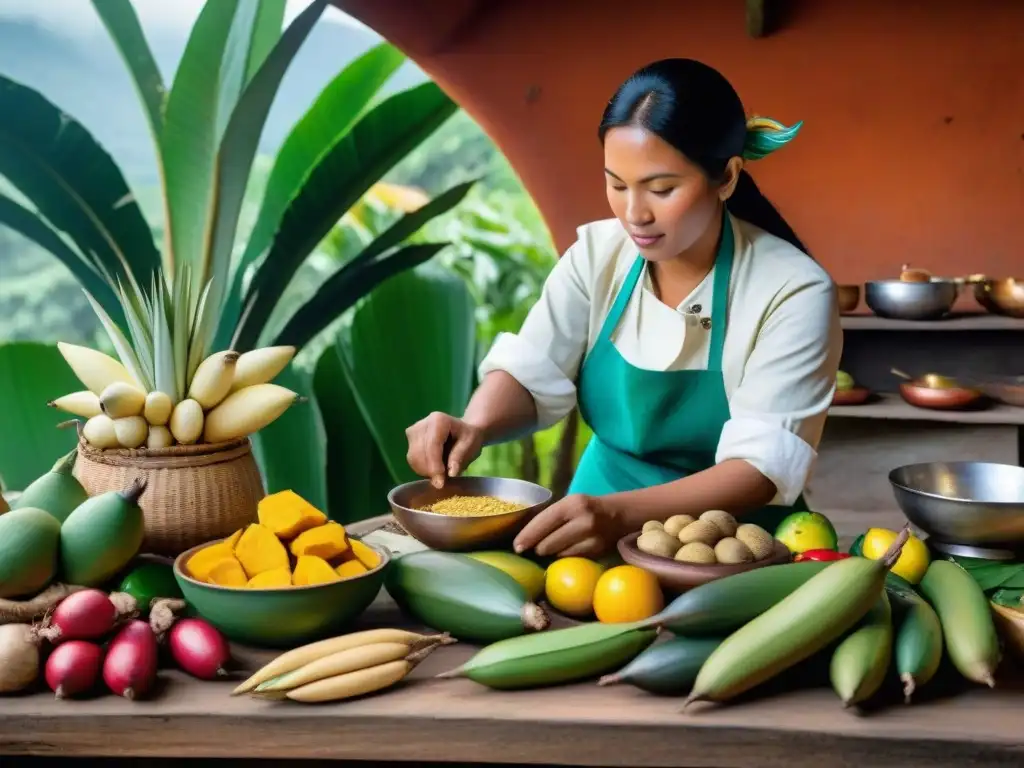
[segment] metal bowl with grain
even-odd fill
[[[957,462],[929,462],[902,466],[891,471],[889,477],[897,503],[909,521],[923,532],[943,542],[989,547],[1017,548],[1024,544],[1024,467],[986,462],[961,461]]]
[[[394,488],[387,496],[394,518],[408,534],[432,549],[453,552],[502,547],[510,544],[516,535],[533,517],[550,503],[553,494],[547,488],[524,480],[507,478],[463,476],[447,479],[442,489],[437,489],[427,480],[413,481]],[[521,509],[506,513],[475,516],[456,516],[429,511],[423,509],[453,496],[488,497],[522,505]]]
[[[958,296],[958,285],[955,281],[934,278],[926,282],[905,281],[896,279],[865,282],[864,300],[868,307],[877,315],[884,318],[923,321],[940,319],[949,313]]]

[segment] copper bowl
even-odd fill
[[[983,392],[978,390],[964,387],[944,388],[930,387],[914,382],[900,383],[900,394],[907,403],[916,407],[939,410],[954,410],[966,408],[975,404],[983,397]]]
[[[622,559],[627,563],[641,568],[655,575],[663,589],[675,592],[681,592],[721,578],[768,566],[789,562],[793,556],[783,543],[776,540],[774,552],[765,559],[748,563],[724,565],[720,564],[705,565],[680,562],[672,559],[654,555],[639,550],[636,545],[641,532],[635,532],[624,537],[618,541],[617,548]]]
[[[857,307],[860,301],[861,285],[837,285],[837,291],[839,311],[844,314],[853,312]]]
[[[856,387],[852,389],[843,391],[836,390],[833,396],[832,403],[833,406],[844,406],[859,405],[864,403],[871,397],[871,391],[863,387]]]
[[[979,387],[985,395],[993,399],[1006,404],[1019,407],[1024,407],[1024,376],[1012,376],[1008,377],[987,377],[979,383]]]
[[[994,280],[990,279],[982,280],[974,283],[974,295],[979,304],[991,313],[1006,316],[1018,318],[1024,318],[1024,279],[1008,278]]]

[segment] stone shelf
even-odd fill
[[[1024,331],[1024,319],[981,313],[953,314],[944,319],[929,321],[894,320],[867,314],[854,314],[841,316],[843,330],[853,330],[932,331]]]
[[[983,409],[956,411],[945,411],[918,408],[907,403],[897,394],[878,393],[873,400],[861,405],[833,406],[828,413],[831,417],[920,421],[934,421],[950,423],[971,424],[1008,425],[1024,426],[1024,408],[1001,404],[994,404]]]

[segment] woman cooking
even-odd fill
[[[480,366],[480,384],[462,417],[434,413],[407,429],[410,467],[439,486],[471,464],[484,445],[505,441],[556,423],[577,405],[594,435],[581,460],[567,495],[536,516],[515,538],[515,551],[533,550],[540,556],[600,555],[614,548],[617,539],[650,521],[721,508],[770,530],[794,508],[807,509],[800,496],[811,471],[834,385],[843,342],[833,284],[743,169],[745,161],[761,158],[790,141],[798,131],[767,119],[747,120],[739,97],[723,75],[696,60],[667,59],[642,68],[621,86],[606,107],[598,133],[603,144],[606,193],[614,218],[587,224],[553,270],[519,333],[501,335]]]

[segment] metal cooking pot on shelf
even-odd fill
[[[864,284],[864,302],[877,315],[884,318],[923,321],[940,319],[949,313],[958,296],[962,282],[955,279],[934,277],[926,270],[912,268],[903,265],[899,278],[869,281]]]

